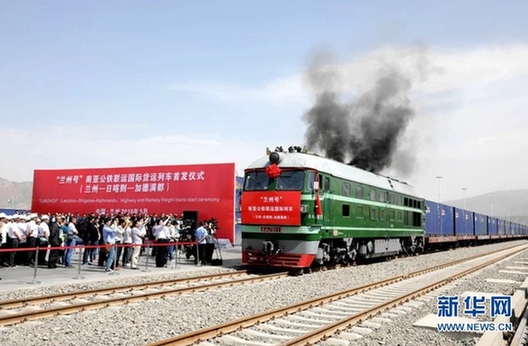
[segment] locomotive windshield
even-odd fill
[[[267,172],[261,171],[254,171],[246,174],[244,190],[249,191],[256,191],[267,190],[269,182],[269,178],[266,173]]]
[[[300,171],[283,171],[277,179],[276,190],[290,190],[295,191],[302,190],[304,182],[304,175],[305,175],[304,171],[298,170]]]
[[[299,191],[303,189],[305,177],[305,171],[301,170],[283,170],[277,179],[276,177],[275,190],[282,191]],[[265,171],[254,171],[246,173],[244,187],[244,191],[266,191],[270,186],[270,179]],[[313,177],[311,175],[312,184],[313,187]],[[272,189],[273,185],[271,185]]]

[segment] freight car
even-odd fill
[[[385,257],[400,254],[414,254],[423,251],[425,211],[424,199],[416,188],[398,180],[369,172],[319,156],[290,148],[287,152],[277,150],[251,164],[245,171],[243,191],[240,201],[243,263],[254,266],[305,268],[314,265],[344,264],[363,258]]]
[[[242,250],[243,263],[252,266],[302,268],[325,265],[344,264],[360,259],[392,256],[398,254],[417,254],[427,249],[448,248],[528,237],[528,226],[515,223],[430,201],[424,199],[416,188],[408,184],[389,177],[369,172],[306,152],[297,147],[286,152],[279,148],[249,165],[245,171],[242,194],[240,198]]]
[[[425,200],[426,212],[425,245],[426,250],[431,250],[439,248],[452,248],[460,246],[468,246],[484,244],[501,241],[528,237],[528,226],[523,225],[503,220],[493,217],[462,209]]]

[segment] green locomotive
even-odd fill
[[[424,199],[416,189],[406,183],[303,151],[297,149],[278,150],[254,162],[245,170],[244,183],[241,199],[241,224],[243,263],[252,266],[306,268],[319,265],[345,264],[360,258],[384,257],[399,254],[414,254],[422,251],[424,242]]]

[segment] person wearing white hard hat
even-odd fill
[[[25,234],[27,238],[26,246],[29,248],[35,248],[38,244],[38,226],[36,222],[38,215],[33,213],[28,217],[30,221],[26,223],[26,230]],[[35,250],[31,250],[27,252],[27,265],[33,265],[35,261]]]
[[[11,219],[8,223],[8,227],[7,231],[8,235],[8,248],[15,249],[19,248],[19,243],[22,238],[18,225],[18,222],[20,218],[20,215],[16,214],[11,217]],[[14,251],[8,253],[8,266],[12,268],[16,268],[15,261],[16,252]]]
[[[50,219],[48,215],[41,215],[41,222],[38,228],[39,244],[41,251],[39,251],[39,255],[37,260],[39,264],[47,264],[46,256],[49,256],[49,250],[45,251],[43,250],[49,247],[49,242],[50,230],[49,225]]]
[[[7,247],[7,216],[4,212],[0,213],[0,249],[6,249]],[[4,252],[0,252],[0,266],[4,266],[4,265],[6,261],[5,259],[6,257]]]

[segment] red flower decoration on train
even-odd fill
[[[266,172],[269,178],[273,179],[279,177],[281,173],[281,171],[279,167],[275,164],[272,164],[266,168]]]

